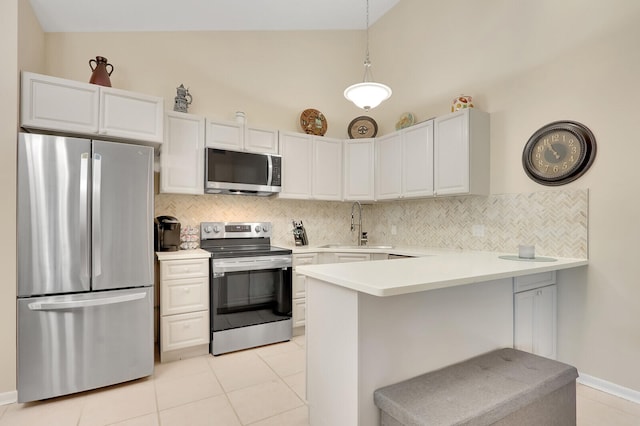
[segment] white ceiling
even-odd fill
[[[29,0],[42,27],[45,32],[111,32],[134,31],[218,31],[307,30],[331,30],[362,29],[366,28],[366,0],[319,0],[314,2],[299,0]],[[400,0],[370,0],[370,25],[392,8]]]

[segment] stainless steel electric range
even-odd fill
[[[204,222],[200,224],[201,238],[201,248],[211,253],[210,283],[210,321],[211,335],[210,352],[215,355],[287,340],[292,338],[292,250],[271,246],[272,227],[270,222]]]

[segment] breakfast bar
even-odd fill
[[[306,327],[307,369],[307,396],[310,425],[379,425],[379,413],[372,397],[375,390],[473,357],[495,349],[514,346],[514,278],[540,274],[587,265],[588,260],[563,258],[522,261],[504,259],[505,253],[437,250],[423,253],[422,257],[353,263],[299,266],[297,273],[307,276],[307,323]]]

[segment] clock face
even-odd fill
[[[579,123],[564,121],[552,123],[538,130],[528,141],[523,152],[523,165],[530,178],[544,185],[561,185],[577,179],[589,168],[593,161],[596,148],[595,139],[589,129]]]

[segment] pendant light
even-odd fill
[[[384,84],[373,82],[369,50],[369,0],[366,0],[366,52],[364,64],[365,70],[362,84],[361,82],[350,86],[344,91],[344,96],[358,107],[367,111],[378,106],[382,102],[390,97],[392,93],[391,88]]]

